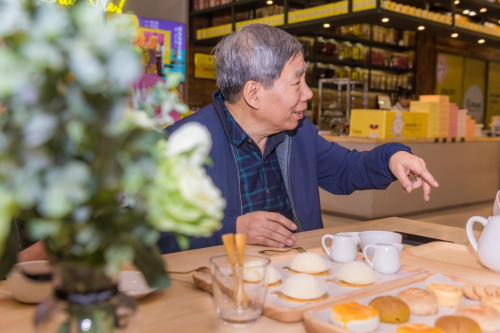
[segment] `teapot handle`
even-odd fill
[[[475,222],[480,222],[485,228],[488,222],[486,218],[478,216],[472,216],[468,221],[466,225],[466,230],[469,241],[476,252],[477,252],[478,248],[478,244],[474,234],[473,231],[473,226]]]

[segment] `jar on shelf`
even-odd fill
[[[326,42],[324,38],[322,37],[318,37],[315,44],[316,51],[316,55],[325,55],[325,46]]]
[[[328,78],[334,78],[336,73],[336,70],[334,65],[333,64],[329,64],[327,67],[325,74],[325,77]]]
[[[354,80],[363,81],[363,76],[364,78],[363,72],[361,68],[357,67],[358,68],[354,68],[351,73],[351,78]]]
[[[342,43],[342,51],[340,56],[340,60],[348,60],[352,59],[353,48],[352,44],[348,41],[346,41]]]
[[[316,73],[317,79],[327,78],[326,77],[327,65],[322,63],[317,63],[316,66]]]
[[[362,38],[368,40],[370,39],[370,24],[368,24],[364,23],[366,24],[361,24],[361,33],[360,38]]]
[[[351,76],[351,67],[347,66],[343,66],[341,70],[340,75],[341,78],[350,78]]]
[[[352,35],[356,37],[360,37],[362,34],[362,28],[361,24],[356,24],[352,26]]]
[[[325,50],[325,55],[328,56],[336,56],[337,54],[337,47],[338,43],[333,39],[328,39],[327,41],[326,39]]]
[[[364,59],[364,50],[365,50],[364,46],[360,43],[355,43],[352,49],[352,59],[356,61],[363,61]]]

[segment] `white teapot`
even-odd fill
[[[500,216],[492,216],[488,219],[483,217],[475,216],[470,218],[466,225],[467,235],[472,247],[477,251],[480,262],[486,267],[495,272],[500,273]],[[477,242],[473,232],[473,226],[475,222],[479,222],[485,227],[479,240],[479,242]]]

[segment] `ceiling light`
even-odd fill
[[[458,33],[454,33],[452,34],[451,35],[452,38],[456,38],[460,35]]]
[[[266,3],[269,5],[272,5],[273,3],[273,1],[272,0],[268,0]]]
[[[383,17],[382,22],[385,23],[389,22],[389,18],[384,18]]]
[[[330,26],[330,24],[328,23],[326,23],[322,26],[325,28],[329,28]]]
[[[417,29],[421,31],[424,30],[425,30],[425,26],[419,26]]]
[[[480,11],[482,13],[487,12],[487,8],[481,8]]]
[[[456,5],[457,5],[461,2],[458,0],[457,0],[453,3]]]
[[[470,12],[471,11],[467,9],[463,11],[464,16],[465,15],[468,15]]]
[[[477,41],[479,42],[477,43],[481,44],[485,43],[485,40],[483,39],[481,39]]]
[[[469,14],[469,16],[476,16],[477,13],[475,11],[471,11]]]

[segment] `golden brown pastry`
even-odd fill
[[[476,294],[474,290],[474,286],[470,284],[467,284],[462,287],[462,291],[465,297],[466,297],[473,300],[479,301],[480,299],[480,297]]]
[[[435,326],[441,328],[444,332],[449,333],[481,333],[480,326],[473,320],[469,318],[461,316],[443,316],[436,321]]]
[[[486,295],[491,297],[495,297],[497,296],[496,293],[497,287],[492,285],[489,285],[485,287],[485,291]]]
[[[498,287],[496,292],[498,297],[500,297],[500,287]]]
[[[396,329],[396,333],[447,333],[441,329],[441,328],[429,326],[430,325],[415,323],[408,323],[401,326]]]
[[[500,330],[500,315],[493,309],[483,305],[469,305],[467,306],[462,306],[456,311],[455,315],[468,317],[478,323],[483,333],[491,333],[496,332]]]
[[[482,304],[486,306],[495,309],[500,315],[500,297],[483,297],[481,301],[482,301]]]
[[[383,297],[378,297],[372,300],[369,305],[377,311],[379,315],[381,322],[392,323],[404,323],[408,321],[410,316],[410,310],[407,304],[400,299],[392,296],[381,296]]]
[[[480,300],[483,297],[487,296],[486,292],[485,291],[485,287],[482,285],[474,285],[473,288],[475,293]]]
[[[350,302],[346,303],[343,303],[332,306],[330,316],[330,322],[339,327],[346,329],[350,332],[358,333],[365,333],[374,332],[378,329],[379,323],[379,316],[376,310],[369,306],[365,306],[355,302]]]
[[[461,302],[462,294],[461,288],[451,285],[440,283],[432,283],[427,285],[427,290],[431,292],[436,296],[439,306],[448,307],[456,307],[460,306]]]
[[[438,311],[438,303],[435,296],[431,293],[425,290],[417,288],[409,288],[398,293],[397,297],[403,301],[409,306],[411,314],[424,316],[436,314]]]

